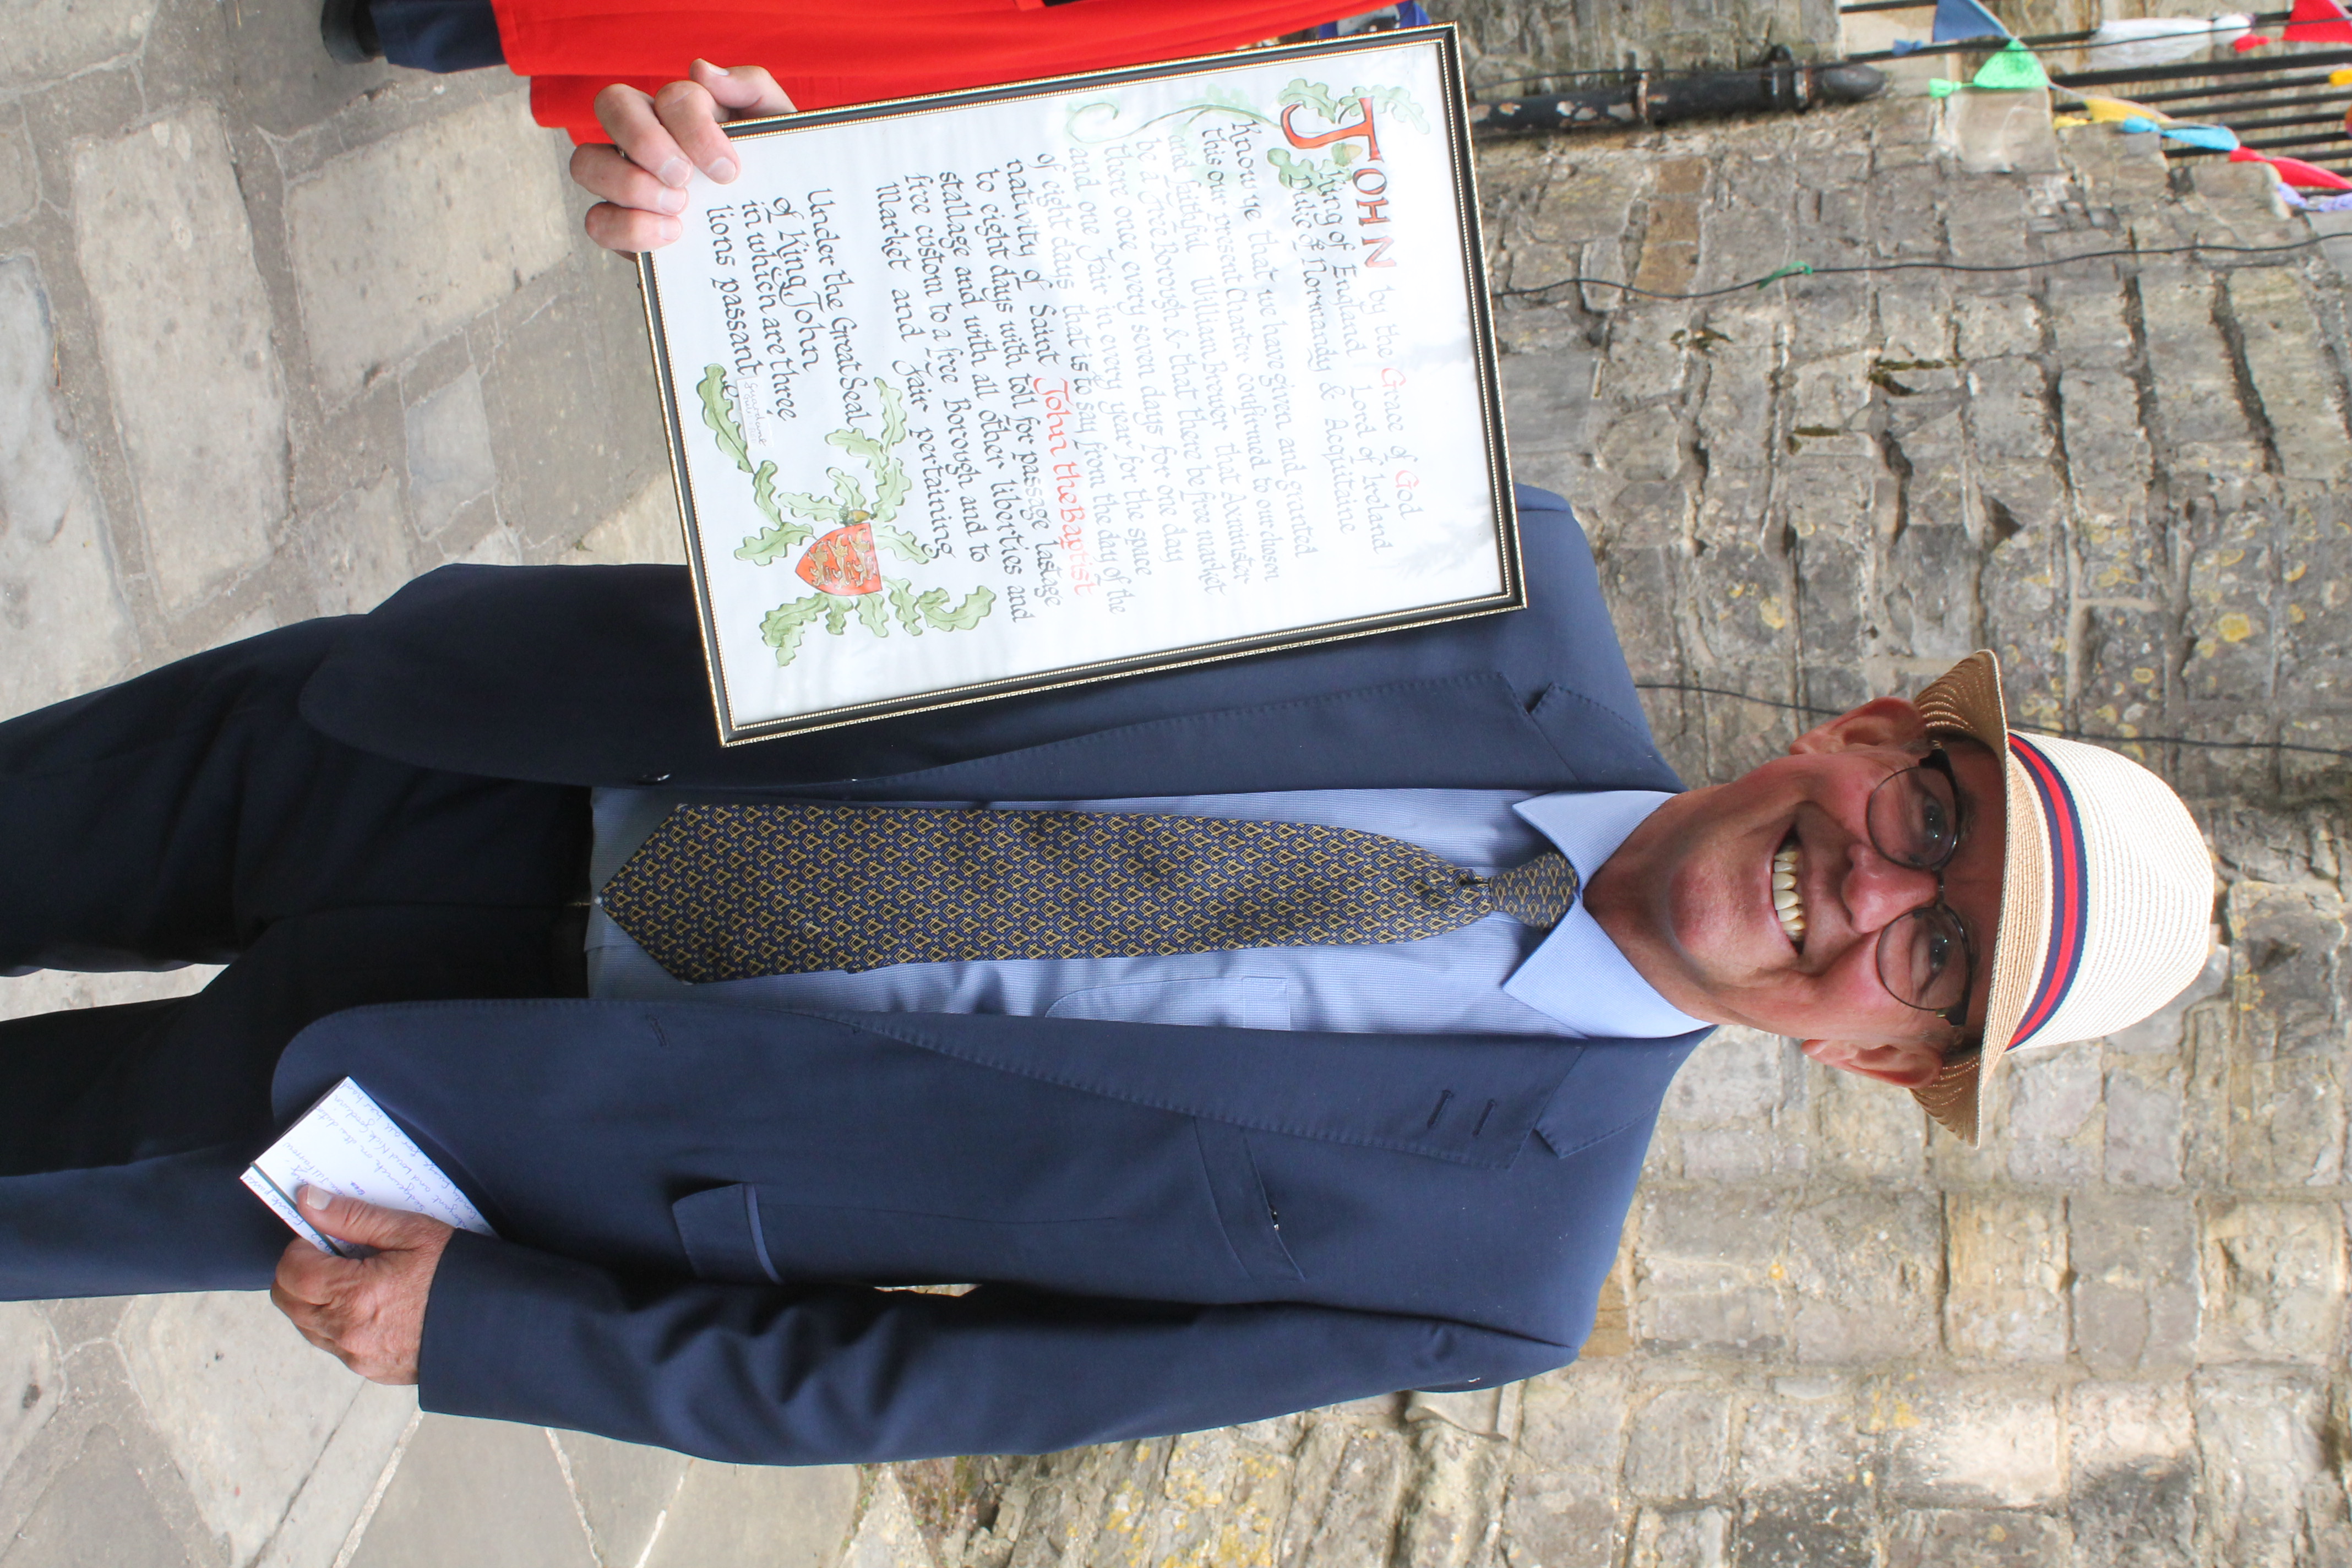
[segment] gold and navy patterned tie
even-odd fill
[[[1159,955],[1262,947],[1410,942],[1445,932],[1499,910],[1539,931],[1554,926],[1577,899],[1579,876],[1564,857],[1551,851],[1487,879],[1414,845],[1378,834],[1312,825],[1137,815],[770,804],[678,805],[601,890],[602,908],[667,972],[690,983],[946,961]]]

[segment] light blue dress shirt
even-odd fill
[[[691,985],[667,973],[600,909],[592,910],[586,945],[591,994],[604,998],[735,1001],[752,1005],[897,1012],[957,1012],[1356,1033],[1501,1034],[1646,1038],[1675,1036],[1706,1026],[1670,1006],[1635,971],[1580,902],[1548,934],[1497,913],[1435,937],[1410,942],[1250,949],[1175,955],[1066,960],[986,960],[902,964],[855,973],[824,971]],[[1043,809],[1287,821],[1371,831],[1414,843],[1476,873],[1492,874],[1556,847],[1587,879],[1668,795],[1641,791],[1573,793],[1415,789],[1319,791],[990,804],[993,809]],[[670,791],[596,790],[592,886],[601,888],[684,796]]]

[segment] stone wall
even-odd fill
[[[1727,1029],[1685,1068],[1670,1097],[1599,1329],[1578,1366],[1496,1394],[1386,1400],[1220,1433],[952,1470],[900,1468],[944,1561],[976,1564],[1264,1563],[1293,1568],[1645,1568],[1664,1564],[2276,1565],[2352,1562],[2340,1462],[2346,1427],[2345,793],[2352,553],[2342,283],[2320,257],[2170,257],[1977,276],[1924,269],[1811,278],[1686,303],[1542,286],[1578,273],[1671,292],[1730,285],[1796,261],[2003,263],[2131,245],[2289,243],[2310,230],[2274,213],[2257,172],[2210,163],[2170,177],[2147,138],[1969,124],[1979,109],[1916,100],[1613,143],[1569,139],[1491,145],[1481,158],[1517,472],[1577,502],[1662,742],[1691,781],[1729,777],[1785,745],[1807,712],[1913,687],[1974,646],[1999,647],[2026,724],[2115,737],[2185,790],[2213,838],[2221,885],[2212,963],[2179,1004],[2114,1039],[2017,1058],[1979,1152],[1929,1130],[1905,1097],[1810,1067],[1783,1041]]]

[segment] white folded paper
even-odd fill
[[[305,1185],[383,1206],[435,1218],[457,1228],[492,1237],[496,1233],[465,1195],[353,1079],[345,1078],[247,1168],[241,1180],[298,1234],[321,1249],[344,1257],[362,1256],[362,1249],[324,1235],[305,1217],[295,1199]]]

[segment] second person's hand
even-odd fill
[[[740,168],[730,140],[719,128],[722,121],[791,112],[794,106],[766,69],[753,66],[722,68],[698,58],[689,68],[689,80],[669,83],[653,96],[621,83],[604,88],[594,100],[594,111],[614,145],[583,144],[572,155],[569,171],[575,183],[602,199],[585,214],[585,231],[597,245],[625,255],[668,245],[684,232],[677,215],[687,204],[687,188],[697,170],[720,184],[734,180]]]

